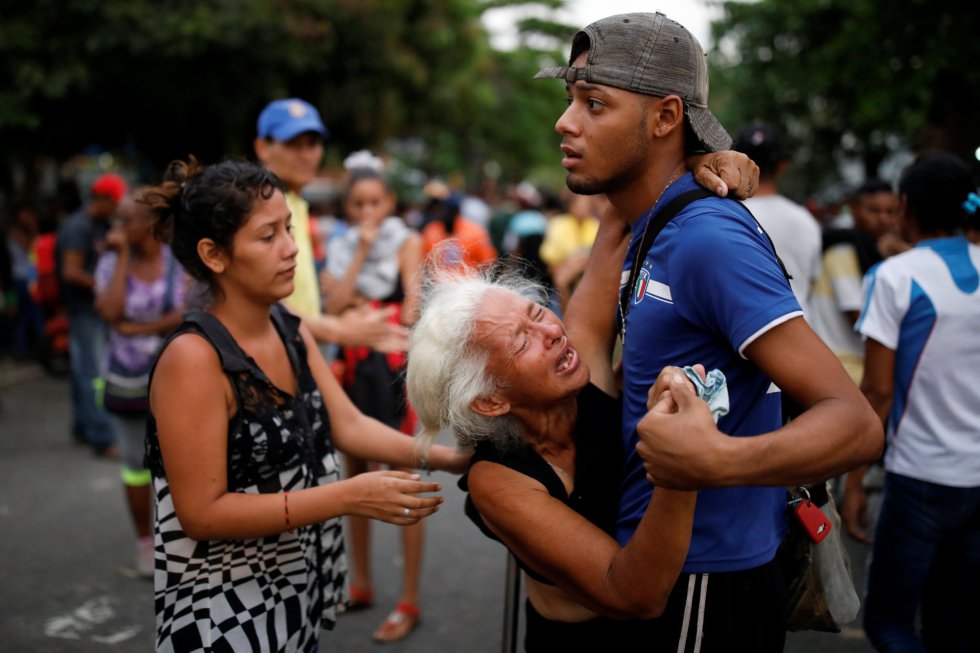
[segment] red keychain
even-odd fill
[[[832,524],[823,512],[811,499],[808,491],[804,488],[800,488],[804,496],[798,499],[792,510],[808,537],[815,543],[819,543],[829,534]]]

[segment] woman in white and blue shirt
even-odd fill
[[[856,328],[865,339],[865,367],[862,389],[886,425],[885,486],[869,571],[864,620],[865,630],[878,651],[980,651],[980,638],[972,622],[980,612],[980,601],[975,589],[980,577],[980,309],[980,250],[962,235],[965,217],[977,204],[967,201],[975,186],[968,166],[949,153],[921,156],[904,171],[899,186],[902,207],[900,221],[906,239],[916,246],[873,267],[865,279],[864,306]],[[851,531],[862,535],[854,523],[862,517],[864,502],[860,470],[848,478],[845,517]],[[917,614],[921,608],[922,633],[916,631]]]

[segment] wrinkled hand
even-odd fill
[[[366,346],[376,351],[384,353],[401,352],[407,350],[409,330],[402,325],[393,323],[391,319],[397,309],[393,305],[379,309],[374,309],[367,305],[350,309],[339,315],[343,330],[347,335],[345,344]]]
[[[669,387],[673,377],[678,375],[688,382],[693,389],[695,387],[680,368],[673,366],[667,366],[662,369],[655,383],[648,392],[648,397],[647,406],[648,410],[653,409],[663,394]],[[706,372],[704,366],[696,363],[693,367],[702,380],[706,380]],[[676,412],[676,403],[670,400],[671,412]]]
[[[847,532],[855,541],[868,545],[871,541],[866,529],[868,525],[867,504],[867,496],[863,487],[859,485],[855,487],[847,487],[841,504],[840,515]]]
[[[635,450],[643,461],[648,481],[657,485],[680,490],[693,490],[714,485],[727,463],[724,446],[728,437],[718,431],[707,404],[696,395],[692,385],[683,373],[678,371],[665,378],[665,386],[657,402],[637,426],[639,441]]]
[[[722,197],[730,196],[735,199],[745,199],[752,196],[759,186],[759,168],[748,156],[742,153],[727,150],[688,157],[687,166],[692,172],[698,184]]]
[[[418,475],[400,471],[379,471],[362,473],[352,477],[346,481],[352,489],[353,504],[350,508],[350,514],[379,520],[398,525],[411,525],[436,512],[443,499],[438,496],[420,496],[425,492],[432,492],[440,490],[440,484],[433,482],[421,482]]]

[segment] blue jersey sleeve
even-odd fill
[[[726,340],[741,354],[746,346],[771,328],[797,315],[802,315],[802,311],[778,262],[768,238],[749,213],[733,202],[717,199],[706,199],[690,207],[667,227],[675,231],[670,240],[671,246],[668,252],[668,272],[677,310],[681,316]]]

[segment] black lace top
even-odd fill
[[[613,535],[618,510],[619,490],[624,459],[620,435],[621,406],[619,401],[589,383],[578,395],[578,414],[574,434],[576,450],[574,487],[570,496],[552,467],[529,446],[499,451],[491,442],[482,442],[477,445],[471,464],[481,461],[495,462],[526,475],[542,483],[551,496],[561,501],[607,533]],[[483,521],[471,498],[467,496],[465,510],[468,517],[491,539],[498,539]],[[531,569],[518,558],[518,564],[530,577],[547,584],[555,584]],[[468,473],[457,482],[461,489],[468,492]]]

